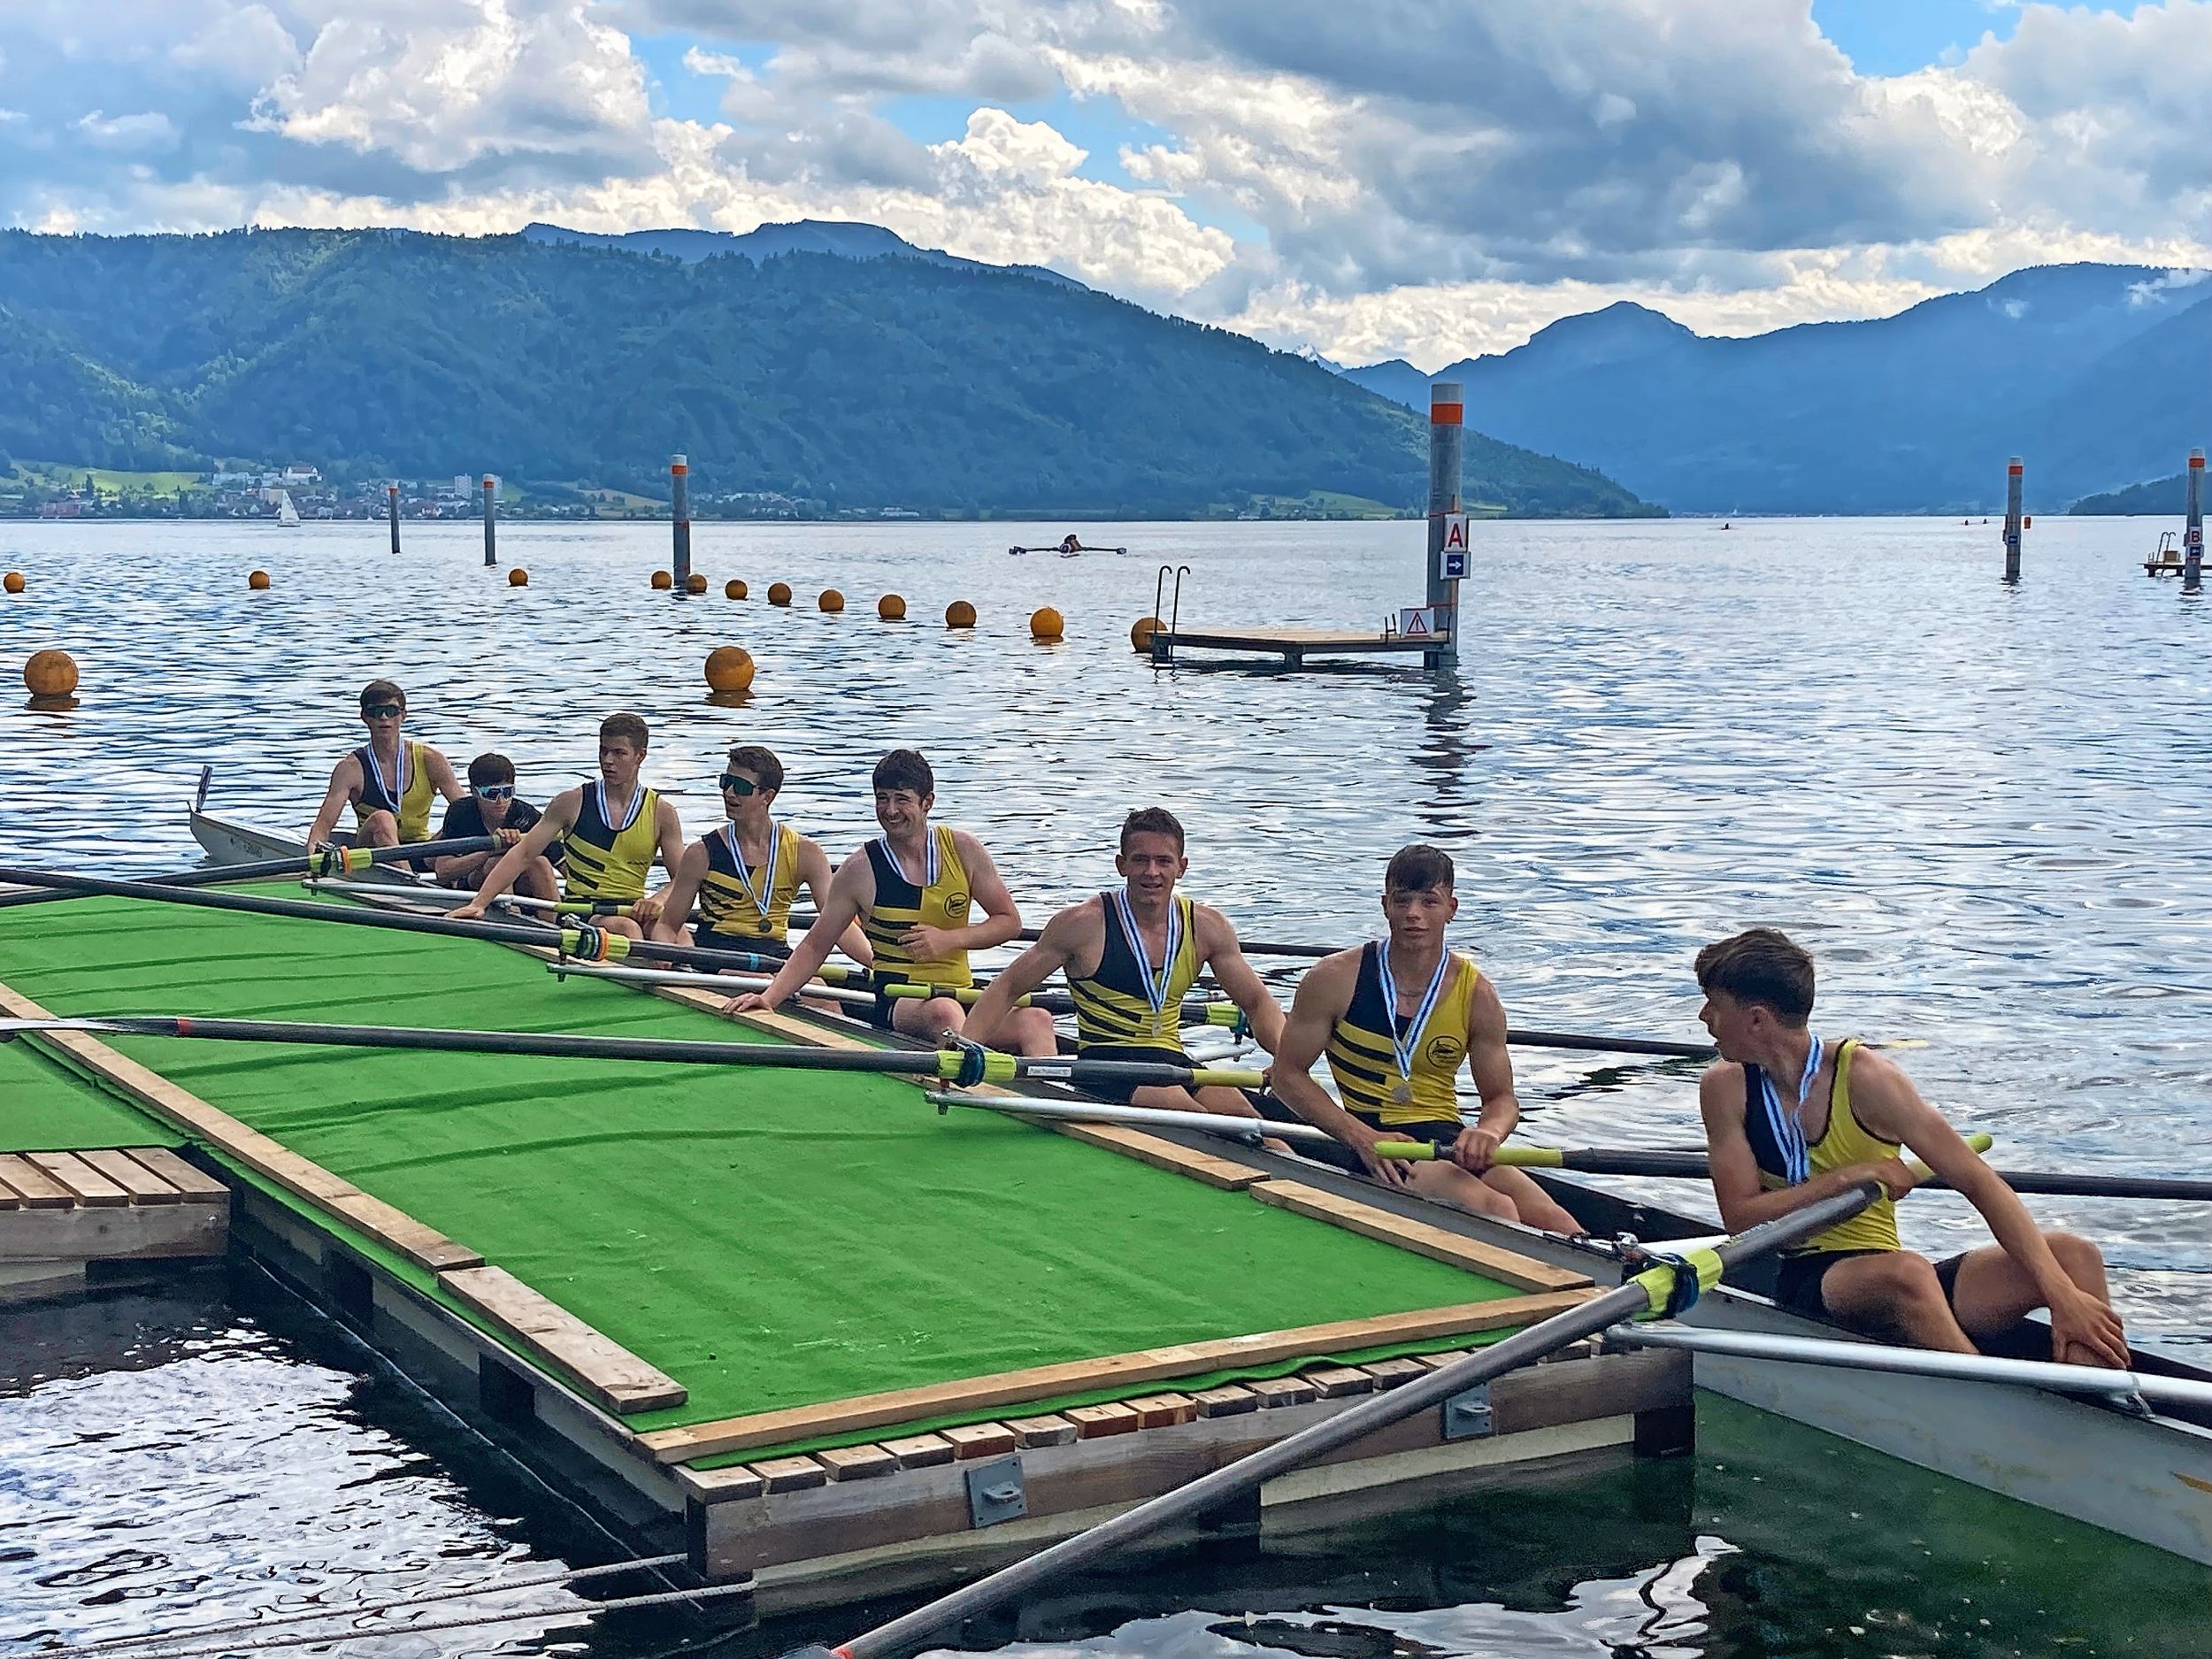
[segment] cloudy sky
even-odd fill
[[[2212,264],[2212,192],[2202,83],[2212,58],[2212,0],[2061,6],[1998,0],[0,0],[0,224],[104,232],[371,223],[488,234],[541,219],[600,231],[688,224],[733,230],[801,217],[863,219],[979,260],[1041,263],[1141,303],[1355,363],[1402,355],[1423,367],[1515,344],[1555,317],[1632,297],[1709,333],[1748,333],[1804,319],[1876,315],[2032,264],[2095,258],[2177,266]]]

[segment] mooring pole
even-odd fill
[[[494,475],[486,472],[481,479],[484,543],[484,565],[488,568],[496,565],[495,541],[495,480]]]
[[[2187,463],[2185,503],[2185,564],[2182,592],[2188,595],[2201,592],[2203,539],[2202,511],[2202,492],[2206,458],[2204,449],[2193,448]]]
[[[400,486],[395,482],[388,485],[388,515],[391,553],[396,557],[401,550],[400,512]]]
[[[2010,457],[2008,467],[2007,503],[2003,536],[2005,550],[2004,581],[2017,584],[2021,575],[2024,465],[2021,457]]]
[[[1424,665],[1432,668],[1455,664],[1458,656],[1458,582],[1442,578],[1441,561],[1449,516],[1461,511],[1463,444],[1463,388],[1458,382],[1432,382],[1430,418],[1430,478],[1425,603],[1436,615],[1444,637],[1437,649],[1424,653]]]
[[[673,524],[672,591],[680,597],[687,594],[691,571],[691,552],[687,494],[687,462],[685,454],[672,455],[670,467],[672,484],[672,503]]]

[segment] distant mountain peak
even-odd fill
[[[895,257],[951,268],[1008,272],[1081,290],[1086,285],[1042,265],[995,265],[914,245],[887,227],[865,222],[806,219],[762,225],[745,234],[687,227],[614,233],[583,232],[539,221],[526,225],[518,234],[528,242],[614,249],[672,257],[687,263],[735,254],[757,265],[765,259],[796,253],[821,254],[863,261]]]

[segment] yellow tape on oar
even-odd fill
[[[1630,1281],[1644,1289],[1648,1309],[1643,1317],[1673,1317],[1694,1304],[1699,1296],[1720,1282],[1724,1266],[1717,1251],[1705,1246],[1672,1253],[1647,1248],[1645,1254],[1655,1258],[1655,1264],[1634,1275]]]
[[[1256,1089],[1264,1087],[1265,1073],[1253,1070],[1205,1069],[1194,1069],[1191,1075],[1191,1086],[1195,1087],[1219,1087],[1240,1089]]]
[[[1016,1081],[1019,1075],[1017,1056],[994,1050],[983,1053],[981,1083],[1005,1084]],[[959,1082],[964,1064],[972,1056],[964,1050],[941,1050],[937,1056],[937,1074],[941,1080]]]
[[[607,962],[621,960],[628,956],[633,941],[627,935],[612,931],[589,927],[564,928],[559,934],[562,955],[589,962]]]
[[[1433,1143],[1426,1141],[1400,1141],[1379,1140],[1374,1144],[1373,1151],[1378,1157],[1409,1162],[1433,1161],[1440,1156],[1439,1149]]]

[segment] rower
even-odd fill
[[[1793,1247],[1781,1258],[1776,1300],[1787,1310],[1894,1336],[1924,1348],[1962,1353],[2011,1332],[2035,1308],[2050,1310],[2053,1359],[2124,1368],[2132,1363],[2121,1321],[2109,1307],[2103,1259],[2094,1244],[2071,1234],[2039,1230],[2016,1194],[1922,1097],[1895,1062],[1849,1038],[1829,1044],[1809,1030],[1816,975],[1812,957],[1779,931],[1757,927],[1705,946],[1694,964],[1705,1002],[1700,1014],[1722,1057],[1700,1080],[1712,1186],[1724,1226],[1738,1233],[1875,1179],[1883,1194],[1855,1217]],[[1901,1247],[1893,1203],[1922,1179],[1901,1156],[1908,1148],[1978,1209],[1997,1242],[1935,1262]]]
[[[642,784],[639,775],[649,742],[649,727],[640,716],[625,710],[607,717],[599,728],[599,778],[554,795],[538,823],[488,871],[474,899],[451,913],[457,919],[477,918],[518,879],[528,864],[559,842],[566,865],[561,903],[586,910],[603,902],[626,904],[630,913],[600,916],[595,923],[603,930],[640,940],[660,916],[664,896],[645,892],[656,850],[672,871],[684,852],[681,826],[674,803]]]
[[[964,1007],[952,994],[894,998],[879,987],[886,983],[922,985],[949,993],[972,985],[968,953],[1012,940],[1022,931],[1020,914],[986,849],[970,833],[929,823],[934,802],[933,772],[919,752],[901,748],[886,754],[874,767],[872,781],[877,819],[884,833],[839,866],[814,924],[764,990],[731,999],[726,1013],[773,1009],[801,991],[856,920],[872,947],[879,987],[875,1005],[863,1015],[879,1026],[934,1040],[964,1026]],[[1023,1055],[1048,1056],[1058,1052],[1051,1017],[1044,1010],[1011,1010],[994,1033],[995,1045]]]
[[[1274,1094],[1296,1114],[1342,1140],[1374,1179],[1465,1210],[1571,1235],[1583,1229],[1525,1171],[1494,1164],[1495,1152],[1519,1121],[1503,1010],[1496,987],[1471,958],[1448,949],[1445,933],[1458,910],[1452,860],[1436,848],[1417,844],[1400,849],[1386,866],[1381,902],[1388,936],[1324,958],[1309,970],[1300,986],[1270,1078]],[[1384,1135],[1428,1141],[1447,1155],[1421,1164],[1378,1156],[1373,1148]],[[1464,1062],[1482,1100],[1478,1121],[1468,1125],[1459,1111],[1455,1078]],[[1343,1103],[1331,1100],[1310,1072],[1325,1052]]]
[[[785,774],[779,757],[762,745],[732,747],[718,781],[727,823],[687,848],[671,879],[654,936],[667,943],[687,943],[686,920],[696,898],[701,918],[695,941],[698,946],[787,957],[789,910],[803,886],[818,911],[825,905],[833,874],[826,854],[818,843],[771,816]],[[872,951],[856,921],[839,942],[848,956],[864,965],[872,960]]]
[[[427,840],[433,794],[454,804],[466,796],[446,757],[431,746],[403,736],[402,725],[406,710],[405,694],[395,681],[380,677],[363,687],[359,698],[360,718],[368,730],[369,742],[348,753],[334,766],[325,797],[307,833],[311,851],[328,842],[342,811],[349,805],[357,818],[356,844],[385,848]]]
[[[490,837],[498,844],[493,850],[440,856],[432,860],[432,873],[442,887],[474,891],[481,883],[505,849],[516,846],[541,818],[539,810],[518,795],[513,763],[503,754],[489,751],[472,759],[467,772],[470,796],[449,806],[436,839],[443,841]],[[561,856],[557,847],[527,864],[514,885],[525,896],[551,902],[558,898],[558,879],[555,861]]]
[[[1191,1064],[1180,1037],[1180,1009],[1201,972],[1208,970],[1244,1014],[1260,1047],[1272,1054],[1285,1025],[1281,1009],[1242,953],[1236,931],[1222,912],[1174,891],[1188,867],[1184,827],[1165,808],[1149,807],[1131,812],[1123,823],[1115,865],[1125,885],[1087,898],[1050,918],[1034,944],[994,978],[969,1011],[968,1035],[989,1042],[1024,997],[1056,972],[1064,972],[1076,1010],[1079,1054],[1087,1059]],[[1085,1081],[1086,1092],[1142,1107],[1257,1118],[1258,1113],[1239,1091],[1221,1087],[1130,1086]]]

